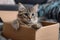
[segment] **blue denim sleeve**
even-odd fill
[[[39,15],[37,16],[42,16],[46,15],[49,11],[56,7],[60,8],[59,4],[60,6],[60,1],[56,1],[56,2],[51,3],[45,7],[46,6],[43,6],[47,4],[41,5],[40,4],[38,13]]]

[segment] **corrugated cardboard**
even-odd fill
[[[37,30],[35,30],[31,28],[27,28],[23,26],[20,27],[20,29],[18,30],[17,31],[11,25],[8,21],[12,21],[12,19],[15,19],[16,16],[16,14],[14,14],[15,16],[13,16],[8,12],[8,14],[5,14],[4,16],[1,14],[2,15],[2,19],[6,21],[4,21],[3,35],[8,38],[12,38],[13,40],[58,40],[58,35],[59,35],[59,23],[48,23],[48,22],[42,22],[43,25],[44,26]],[[11,13],[15,13],[15,12],[11,12]],[[9,16],[12,16],[11,18]],[[7,18],[7,19],[4,18]],[[2,12],[3,13],[3,12]],[[6,13],[7,13],[7,12]],[[10,15],[9,14],[10,14]],[[8,15],[9,15],[9,16]],[[5,17],[6,16],[6,17]],[[7,17],[8,16],[8,17]]]
[[[29,28],[23,27],[25,26],[20,27],[20,29],[16,31],[17,30],[13,29],[13,27],[9,24],[11,23],[5,23],[4,25],[4,29],[3,34],[8,38],[12,38],[14,40],[58,40],[59,28],[59,24],[57,23],[58,24],[54,24],[46,26],[39,28],[41,29],[35,30],[31,28]],[[47,25],[47,23],[45,24]]]

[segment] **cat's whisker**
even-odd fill
[[[34,6],[31,8],[27,7],[26,9],[23,4],[19,4],[19,8],[18,12],[19,10],[17,21],[19,22],[15,23],[20,25],[16,25],[15,28],[16,29],[18,30],[17,26],[21,25],[25,25],[29,27],[28,28],[33,28],[34,29],[42,27],[41,26],[39,22],[37,21],[39,21],[38,18],[39,20],[37,12],[38,10],[38,4]],[[36,26],[35,27],[35,25],[36,25]],[[33,26],[34,27],[32,27],[32,26]],[[19,28],[20,28],[20,27],[19,26]]]

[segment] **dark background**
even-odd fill
[[[37,4],[42,4],[47,2],[47,0],[14,0],[17,5],[19,2],[20,2],[24,4],[34,4],[39,3]]]
[[[35,3],[42,4],[47,3],[47,0],[15,0],[13,1],[17,4],[20,2],[23,4],[33,4],[31,5],[37,4]],[[4,10],[13,11],[17,11],[18,9],[18,5],[4,5],[0,5],[0,10]]]

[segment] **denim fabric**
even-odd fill
[[[60,18],[60,1],[55,1],[57,2],[53,2],[45,4],[39,6],[39,11],[38,12],[39,16],[38,14],[39,17],[43,17],[43,16],[47,18],[53,19],[60,20],[59,16]]]
[[[56,2],[50,3],[46,5],[47,4],[40,5],[39,8],[39,13],[38,11],[39,15],[39,16],[43,16],[47,14],[48,12],[49,14],[49,11],[53,9],[54,7],[56,11],[56,7],[59,8],[58,12],[59,10],[60,12],[60,1],[58,1]]]

